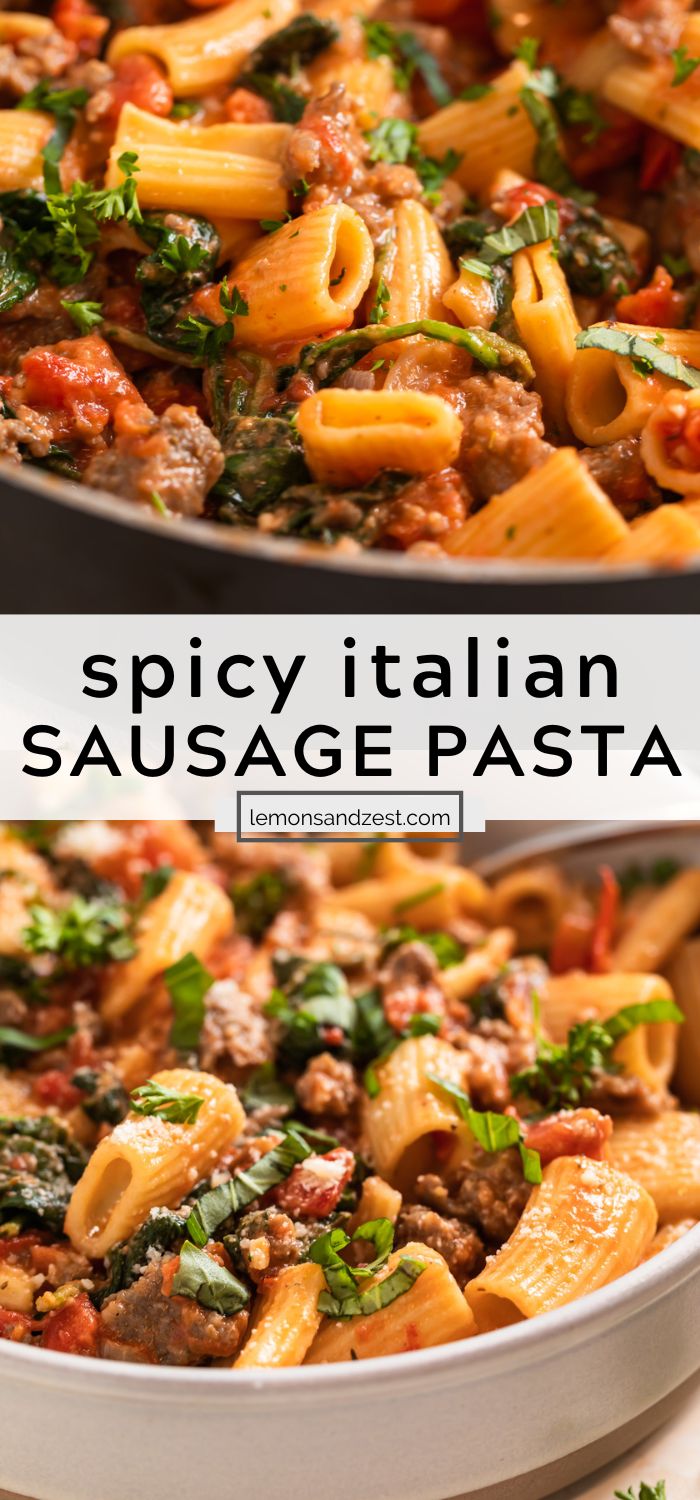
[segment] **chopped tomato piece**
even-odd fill
[[[640,180],[640,186],[643,191],[658,191],[662,189],[680,164],[683,148],[679,143],[661,132],[649,128],[645,133]]]
[[[177,404],[194,408],[203,419],[207,414],[207,405],[202,391],[191,376],[175,371],[171,368],[151,370],[140,382],[141,393],[149,408],[158,415],[162,415],[170,405]]]
[[[31,1334],[31,1318],[27,1315],[20,1312],[10,1311],[0,1307],[0,1339],[5,1339],[17,1342],[28,1342]]]
[[[610,967],[610,954],[618,915],[620,899],[620,887],[612,870],[604,865],[600,871],[601,889],[592,938],[590,962],[590,970],[595,973],[607,972]]]
[[[595,1160],[604,1160],[606,1143],[612,1132],[612,1119],[593,1108],[581,1108],[574,1110],[565,1110],[524,1126],[524,1144],[539,1153],[543,1166],[558,1157],[573,1155],[583,1155]]]
[[[59,1069],[50,1069],[38,1076],[33,1082],[33,1091],[36,1098],[43,1105],[51,1105],[63,1110],[69,1110],[74,1108],[80,1103],[84,1096],[79,1089],[74,1086],[67,1075]]]
[[[50,16],[58,30],[69,40],[75,43],[84,56],[95,56],[99,53],[102,40],[109,28],[109,20],[100,14],[90,0],[55,0]]]
[[[121,824],[122,839],[116,847],[91,861],[95,870],[103,878],[119,884],[130,899],[138,895],[144,874],[163,865],[169,865],[181,870],[192,870],[203,866],[203,851],[195,833],[187,825],[176,822],[155,820]]]
[[[354,1153],[345,1147],[339,1147],[323,1155],[312,1155],[294,1167],[289,1177],[266,1195],[266,1201],[271,1201],[295,1218],[325,1218],[335,1209],[344,1189],[352,1177],[355,1166]]]
[[[32,349],[21,359],[21,375],[14,386],[21,401],[50,415],[55,440],[79,438],[88,441],[101,433],[112,418],[120,401],[142,405],[140,395],[114,356],[108,344],[95,333],[84,338],[63,341],[54,345]]]
[[[105,93],[110,97],[110,104],[101,117],[105,124],[115,129],[123,106],[128,102],[145,111],[161,117],[168,117],[173,109],[174,98],[171,86],[159,64],[146,53],[133,53],[118,60],[115,65],[115,76],[105,87]]]
[[[619,299],[616,305],[616,315],[621,321],[640,325],[667,328],[678,328],[682,326],[686,313],[686,298],[683,292],[674,290],[673,279],[665,267],[657,265],[650,283],[634,292]]]
[[[224,108],[227,119],[234,122],[251,124],[268,123],[274,120],[274,113],[270,104],[259,95],[244,87],[235,88],[225,102]]]
[[[594,920],[591,912],[575,909],[564,914],[557,926],[552,943],[549,958],[549,966],[552,974],[561,974],[574,969],[588,969],[590,960]]]
[[[515,185],[498,196],[498,209],[510,222],[518,217],[528,208],[542,206],[548,202],[555,202],[560,212],[566,211],[567,200],[547,186],[534,181],[528,181]]]
[[[140,292],[136,287],[123,284],[108,288],[103,297],[103,315],[108,322],[136,332],[143,331],[147,325],[141,302]]]
[[[100,1317],[86,1293],[82,1292],[54,1312],[49,1313],[41,1325],[41,1346],[61,1352],[97,1356]]]
[[[44,1231],[36,1230],[30,1230],[17,1235],[6,1238],[0,1238],[0,1261],[11,1258],[19,1263],[31,1257],[31,1252],[36,1245],[43,1242],[46,1236]]]

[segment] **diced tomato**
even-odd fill
[[[604,1160],[606,1143],[612,1132],[612,1119],[593,1108],[581,1108],[574,1110],[564,1110],[538,1121],[524,1125],[524,1144],[539,1153],[543,1166],[560,1156],[582,1155],[594,1160]]]
[[[560,212],[566,212],[568,200],[546,186],[534,181],[526,181],[510,188],[498,196],[498,209],[510,223],[528,208],[541,206],[548,202],[555,202]]]
[[[355,1167],[355,1158],[353,1152],[340,1146],[322,1156],[312,1155],[294,1167],[290,1176],[266,1195],[266,1201],[270,1201],[295,1218],[325,1218],[335,1209],[344,1189],[352,1177]]]
[[[33,1083],[33,1092],[36,1098],[42,1105],[53,1106],[63,1110],[69,1110],[75,1108],[81,1101],[84,1096],[70,1081],[69,1077],[63,1072],[58,1069],[50,1069],[38,1076]]]
[[[144,330],[147,324],[141,303],[140,291],[136,287],[124,284],[106,289],[103,298],[103,314],[107,321],[136,332]]]
[[[33,1248],[47,1238],[44,1231],[32,1230],[6,1238],[0,1238],[0,1261],[11,1258],[19,1263],[30,1258]]]
[[[60,1352],[96,1356],[97,1352],[100,1323],[99,1315],[85,1292],[80,1293],[54,1312],[49,1313],[41,1325],[41,1346]]]
[[[69,40],[75,43],[84,56],[95,56],[99,53],[102,40],[109,28],[109,20],[100,14],[90,0],[55,0],[50,16],[58,30]]]
[[[468,502],[460,476],[454,469],[446,469],[424,479],[417,480],[408,485],[401,495],[388,504],[381,528],[381,539],[383,544],[404,550],[420,541],[427,540],[440,542],[448,533],[458,528],[466,518]]]
[[[123,401],[142,405],[141,397],[104,340],[93,334],[84,338],[62,341],[52,346],[32,348],[21,360],[21,378],[18,382],[22,400],[30,406],[45,411],[50,416],[55,439],[77,438],[87,440],[100,434],[113,416],[118,404]]]
[[[5,1339],[17,1342],[28,1342],[31,1331],[31,1318],[27,1315],[20,1312],[10,1311],[0,1307],[0,1339]]]
[[[576,127],[570,134],[569,158],[572,172],[576,178],[585,180],[598,174],[624,165],[637,154],[642,136],[642,126],[637,119],[616,107],[602,102],[599,106],[601,115],[606,122],[606,128],[602,130],[595,140],[586,142],[587,126]]]
[[[235,88],[225,101],[224,108],[227,119],[234,122],[251,124],[268,123],[274,120],[274,113],[270,104],[259,95],[244,87]]]
[[[117,882],[131,900],[138,895],[144,874],[163,865],[171,865],[184,871],[199,868],[203,862],[203,852],[196,835],[187,825],[164,820],[121,824],[122,841],[112,850],[92,861],[94,870],[105,879]]]
[[[640,186],[642,190],[652,192],[661,190],[679,166],[683,149],[680,143],[659,131],[649,128],[645,133],[640,178]]]
[[[604,973],[610,969],[610,954],[618,915],[620,900],[620,887],[612,870],[607,865],[600,868],[601,888],[592,936],[590,968],[593,973]]]
[[[665,328],[679,328],[684,324],[686,312],[686,298],[684,293],[674,290],[673,278],[665,267],[657,265],[650,283],[634,292],[619,299],[616,305],[616,317],[623,322]]]
[[[111,101],[101,118],[107,126],[116,129],[122,108],[128,102],[145,111],[161,117],[168,117],[173,109],[174,98],[172,88],[161,66],[146,53],[132,53],[118,60],[114,66],[115,76],[105,87],[105,93]]]
[[[594,921],[592,913],[584,910],[578,911],[574,909],[561,918],[556,929],[549,954],[549,966],[552,974],[561,974],[574,969],[588,969],[590,959]]]
[[[668,461],[680,468],[694,472],[700,468],[700,409],[693,402],[693,395],[686,391],[676,390],[668,393],[663,405],[663,414],[659,421],[659,425]]]

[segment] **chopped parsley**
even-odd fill
[[[374,300],[369,312],[368,317],[370,324],[377,324],[383,321],[389,304],[391,300],[391,293],[383,277],[381,275],[378,281]]]
[[[361,1291],[362,1283],[375,1275],[386,1263],[393,1248],[394,1228],[389,1219],[379,1219],[362,1223],[350,1238],[343,1229],[333,1228],[320,1236],[310,1245],[309,1258],[323,1269],[327,1290],[319,1294],[318,1309],[331,1318],[339,1319],[374,1314],[410,1289],[425,1268],[424,1262],[404,1256],[390,1275]],[[341,1252],[363,1242],[370,1242],[375,1252],[373,1259],[364,1265],[349,1265],[343,1260]]]
[[[0,211],[5,229],[11,238],[13,252],[20,266],[30,274],[39,265],[58,286],[71,285],[85,276],[92,262],[99,239],[99,226],[103,221],[120,219],[140,224],[142,220],[136,190],[137,155],[127,151],[118,158],[118,165],[124,177],[115,189],[95,189],[90,182],[75,181],[68,192],[60,191],[60,186],[42,196],[32,192],[11,192],[0,195]]]
[[[61,305],[74,321],[81,334],[88,334],[103,321],[102,303],[87,301],[74,301],[62,298]]]
[[[657,372],[692,388],[700,388],[700,370],[678,357],[665,352],[656,344],[643,337],[610,325],[589,327],[577,335],[576,344],[578,348],[601,348],[630,359],[637,373],[647,376]]]
[[[440,161],[427,156],[418,147],[418,127],[413,122],[397,117],[386,117],[375,127],[365,133],[369,146],[370,160],[412,165],[428,198],[437,194],[445,179],[454,173],[461,159],[460,155],[450,148]]]
[[[667,1500],[665,1480],[661,1480],[652,1486],[643,1481],[636,1492],[631,1485],[626,1491],[615,1490],[614,1494],[615,1500]]]
[[[247,316],[249,311],[248,304],[235,285],[230,291],[226,280],[220,284],[219,303],[225,315],[224,323],[218,323],[207,317],[201,317],[191,314],[176,324],[179,346],[198,363],[209,364],[217,362],[234,336],[233,318]]]
[[[678,87],[688,80],[700,65],[700,57],[690,55],[686,46],[682,45],[671,51],[671,57],[673,64],[673,76],[671,82],[671,87]]]
[[[163,977],[172,1002],[173,1020],[170,1037],[172,1045],[179,1050],[187,1052],[196,1050],[205,1014],[204,997],[214,982],[214,978],[193,953],[189,952],[166,970]]]
[[[222,1315],[232,1315],[243,1309],[249,1302],[251,1296],[241,1281],[210,1255],[190,1242],[185,1240],[180,1252],[180,1264],[172,1283],[172,1295],[182,1295],[197,1301],[201,1306],[215,1311]]]
[[[385,55],[392,61],[396,86],[403,91],[407,90],[416,74],[421,77],[438,107],[443,107],[452,101],[452,92],[443,75],[435,57],[420,41],[416,34],[409,30],[399,30],[391,23],[362,17],[367,53],[370,59]]]
[[[189,1095],[174,1089],[168,1089],[151,1078],[144,1084],[131,1091],[131,1108],[134,1113],[145,1116],[155,1116],[173,1124],[193,1124],[196,1120],[203,1103],[202,1097],[195,1095]]]
[[[455,1084],[427,1071],[426,1076],[452,1099],[460,1115],[482,1148],[489,1153],[496,1153],[516,1145],[520,1154],[524,1177],[528,1183],[537,1184],[542,1181],[542,1171],[539,1153],[524,1144],[521,1122],[512,1116],[491,1111],[478,1111],[473,1108],[467,1094]]]
[[[30,923],[23,933],[23,942],[28,951],[37,954],[48,953],[56,955],[68,969],[128,959],[136,951],[130,933],[131,917],[127,909],[112,901],[90,900],[75,895],[69,906],[56,910],[38,903],[29,907]]]
[[[535,1062],[511,1077],[511,1091],[514,1096],[523,1095],[538,1103],[548,1112],[564,1107],[576,1107],[583,1103],[593,1088],[600,1072],[615,1073],[618,1069],[611,1056],[617,1043],[639,1025],[666,1022],[682,1023],[684,1013],[671,1001],[660,999],[625,1007],[605,1021],[594,1019],[578,1023],[570,1028],[566,1044],[556,1044],[546,1039],[537,1026],[537,1054]]]
[[[514,56],[525,63],[530,69],[534,69],[536,65],[537,59],[541,44],[541,41],[537,38],[529,36],[522,37],[515,50]]]

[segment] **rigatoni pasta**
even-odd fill
[[[695,947],[700,918],[690,899],[698,872],[659,866],[580,880],[549,863],[517,869],[490,889],[474,872],[407,840],[311,849],[299,839],[276,840],[252,858],[248,845],[205,824],[103,823],[0,828],[7,886],[32,888],[31,904],[16,911],[2,1004],[16,1024],[0,1026],[0,1339],[99,1358],[228,1370],[234,1395],[237,1374],[410,1353],[468,1338],[560,1308],[662,1254],[700,1221],[700,1121],[683,1089],[684,1026],[693,1057]],[[619,964],[625,942],[664,961],[665,976]]]

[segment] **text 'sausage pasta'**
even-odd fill
[[[426,558],[678,563],[700,554],[700,15],[688,0],[536,0],[528,6],[482,0],[322,0],[305,10],[301,0],[55,0],[25,11],[11,2],[0,23],[0,454],[139,504],[170,526],[183,516],[352,551],[382,547]]]
[[[63,1353],[152,1364],[272,1368],[390,1356],[473,1337],[556,1310],[640,1266],[700,1221],[700,872],[663,863],[648,870],[602,871],[592,888],[572,883],[553,865],[530,866],[488,886],[472,871],[406,843],[242,844],[201,824],[136,822],[20,825],[0,829],[0,1339]]]

